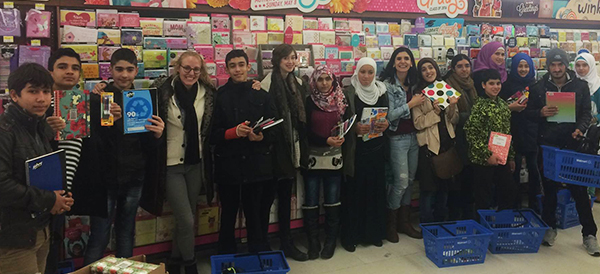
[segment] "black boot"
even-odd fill
[[[193,264],[187,265],[184,266],[185,274],[198,274],[198,270],[197,265],[195,262]]]
[[[166,265],[166,269],[168,273],[173,274],[180,274],[181,272],[182,260],[180,259],[169,259]]]
[[[324,247],[321,253],[321,259],[329,259],[333,257],[336,248],[337,238],[338,233],[340,224],[340,204],[332,206],[325,206],[326,218],[326,224],[325,228],[326,236]]]
[[[282,250],[287,258],[291,258],[297,261],[303,262],[308,260],[308,255],[299,250],[294,244],[290,234],[286,235],[288,236],[282,236],[281,239],[281,243],[280,250]]]
[[[319,208],[303,209],[304,215],[304,226],[306,230],[308,238],[308,260],[314,260],[318,258],[321,251],[321,247],[319,237]]]

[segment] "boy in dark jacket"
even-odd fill
[[[62,214],[70,210],[74,202],[69,192],[65,196],[65,191],[52,191],[42,190],[27,184],[26,179],[25,161],[52,152],[50,141],[53,136],[53,130],[64,128],[65,124],[57,117],[46,117],[45,113],[51,104],[53,79],[46,69],[38,64],[29,63],[21,66],[9,76],[8,85],[12,102],[0,117],[0,273],[36,273],[45,271],[46,261],[50,243],[49,227],[51,215]],[[52,130],[48,124],[53,124]]]
[[[503,164],[499,155],[489,150],[488,145],[491,132],[496,132],[504,134],[510,134],[510,124],[511,112],[506,102],[498,97],[502,84],[499,72],[490,68],[481,72],[481,83],[484,93],[477,100],[471,111],[471,115],[465,126],[466,137],[469,144],[469,157],[473,165],[474,183],[473,190],[477,209],[491,209],[495,192],[499,210],[507,209],[515,206],[517,186],[512,177],[512,173],[515,169],[514,152],[510,143],[509,153],[507,163]]]
[[[568,63],[568,56],[562,49],[553,49],[547,53],[547,66],[550,73],[544,76],[542,80],[531,87],[530,98],[525,113],[529,118],[539,123],[539,132],[540,144],[554,147],[563,148],[571,141],[583,135],[592,118],[591,109],[590,93],[587,83],[577,78],[574,72],[567,69]],[[597,228],[591,211],[589,198],[586,187],[575,185],[567,185],[576,203],[576,207],[582,227],[583,244],[589,254],[593,256],[600,256],[600,249],[596,237]],[[564,123],[548,122],[547,118],[558,114],[560,110],[555,106],[546,105],[546,95],[547,91],[560,92],[570,92],[575,93],[576,101],[576,123]],[[558,183],[543,178],[544,199],[543,204],[543,219],[552,229],[548,230],[542,243],[550,247],[554,244],[557,234],[555,212],[556,214]]]
[[[269,93],[262,90],[257,91],[252,88],[252,81],[248,81],[248,72],[250,68],[247,55],[241,50],[232,50],[226,57],[227,72],[230,76],[229,81],[218,90],[213,119],[213,129],[211,133],[211,142],[215,147],[215,179],[222,208],[219,241],[219,254],[237,253],[234,231],[237,213],[241,199],[246,220],[246,226],[248,233],[248,244],[250,253],[270,250],[267,237],[271,204],[274,197],[272,181],[273,177],[272,158],[271,153],[274,130],[269,128],[264,132],[254,133],[251,127],[251,123],[256,123],[261,117],[265,119],[273,118],[275,113]]]
[[[133,82],[134,78],[138,71],[136,55],[130,49],[119,49],[112,55],[110,68],[114,81],[103,87],[103,91],[114,93],[114,102],[109,109],[115,120],[114,126],[101,126],[100,117],[100,96],[95,93],[90,96],[92,137],[88,141],[92,142],[98,155],[93,166],[98,169],[102,169],[101,180],[106,192],[108,207],[105,202],[97,205],[108,209],[107,216],[92,216],[90,221],[91,233],[84,260],[85,265],[92,263],[102,258],[109,241],[111,225],[114,217],[117,243],[116,257],[131,257],[133,253],[135,228],[135,219],[145,181],[153,178],[146,178],[146,161],[153,161],[148,157],[149,151],[156,147],[164,129],[164,123],[159,116],[154,115],[148,121],[153,124],[144,126],[151,132],[124,135],[122,113],[123,90],[134,89]],[[82,157],[82,166],[90,167],[90,163],[83,163],[86,158]],[[83,173],[88,169],[80,168]]]

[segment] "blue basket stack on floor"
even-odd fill
[[[460,265],[479,264],[484,262],[492,233],[487,229],[473,220],[466,220],[453,222],[421,224],[426,255],[433,262],[440,268]]]
[[[290,268],[282,251],[272,251],[270,252],[263,252],[251,254],[241,254],[221,255],[211,256],[211,267],[212,269],[211,274],[237,273],[260,274],[284,274],[289,272]]]
[[[567,229],[576,226],[580,225],[579,218],[574,199],[572,198],[569,189],[563,189],[557,192],[557,198],[556,223],[558,228],[563,229]],[[537,195],[538,200],[538,204],[540,208],[540,212],[544,211],[543,210],[543,195]],[[595,198],[593,195],[590,200],[591,206],[592,208],[594,203]]]
[[[508,253],[535,253],[538,251],[546,231],[549,228],[533,210],[527,209],[521,210],[504,210],[500,211],[490,210],[479,210],[480,222],[483,226],[489,229],[493,234],[491,239],[489,248],[490,252],[495,254]]]

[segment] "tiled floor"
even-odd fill
[[[333,258],[329,260],[318,260],[306,262],[297,262],[290,259],[291,274],[308,274],[329,273],[334,274],[395,273],[459,273],[463,274],[474,273],[499,273],[503,274],[518,273],[542,273],[546,274],[559,273],[600,273],[600,257],[589,256],[582,247],[582,240],[580,232],[581,226],[559,231],[557,241],[554,247],[540,247],[539,253],[533,254],[494,255],[488,252],[484,264],[471,265],[439,269],[425,256],[423,241],[411,239],[404,235],[400,235],[400,242],[395,244],[384,242],[383,247],[365,247],[359,246],[355,253],[348,253],[339,245]],[[202,255],[203,260],[199,264],[200,274],[210,273],[210,261],[207,255]],[[304,235],[297,235],[298,242],[304,246],[305,239]],[[594,210],[595,220],[600,220],[600,210]]]

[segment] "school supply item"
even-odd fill
[[[510,148],[512,137],[511,135],[504,134],[496,132],[491,132],[488,144],[488,149],[493,153],[497,154],[501,158],[500,165],[506,165]]]
[[[66,174],[64,169],[65,163],[65,151],[61,149],[54,152],[50,153],[34,158],[25,161],[26,175],[26,179],[27,185],[35,187],[39,189],[50,191],[62,190],[65,189]]]
[[[426,87],[422,92],[426,96],[433,101],[438,101],[439,107],[443,110],[449,106],[449,97],[459,97],[462,95],[457,91],[449,85],[444,81],[435,81],[435,82]]]
[[[556,115],[547,118],[547,122],[568,123],[576,123],[576,101],[574,92],[546,92],[546,106],[554,106],[558,107],[559,111]]]
[[[89,92],[82,90],[75,89],[73,90],[58,90],[54,91],[54,98],[55,102],[54,107],[54,115],[63,119],[66,124],[66,128],[58,132],[55,137],[55,140],[67,140],[77,138],[85,138],[90,136],[89,109]]]
[[[338,137],[342,138],[343,137],[347,134],[352,127],[355,121],[357,115],[355,114],[350,118],[345,121],[341,122],[337,125],[331,130],[331,136]]]
[[[155,88],[151,90],[149,89],[143,89],[139,90],[131,90],[123,92],[123,106],[124,120],[123,122],[124,134],[131,134],[135,133],[150,132],[144,127],[148,125],[152,124],[147,120],[150,119],[155,112],[156,103],[154,103],[156,97],[151,94],[156,92]]]
[[[527,86],[526,89],[522,91],[518,91],[509,98],[507,99],[507,103],[510,104],[515,103],[513,102],[518,102],[518,104],[523,105],[527,103],[529,95],[529,89]]]
[[[378,123],[384,122],[387,116],[388,111],[388,107],[365,107],[362,113],[361,124],[365,124],[370,125],[370,131],[367,135],[362,135],[362,140],[366,142],[367,141],[383,136],[383,132],[379,133],[375,132],[375,124]]]
[[[113,126],[114,124],[114,117],[110,112],[110,107],[113,102],[114,104],[114,93],[110,92],[102,92],[101,95],[101,114],[100,112],[101,118],[101,126]]]

